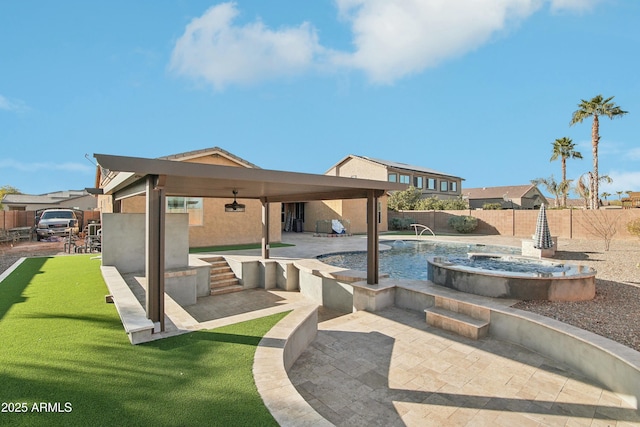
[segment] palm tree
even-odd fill
[[[598,173],[598,145],[600,140],[599,129],[599,116],[606,116],[612,119],[616,117],[620,117],[628,113],[612,102],[613,96],[605,99],[600,94],[590,100],[582,100],[578,105],[579,109],[574,111],[570,125],[572,126],[590,117],[593,117],[592,130],[593,177],[591,181],[592,187],[590,190],[590,205],[592,209],[597,209],[598,205],[597,198],[599,193],[598,188],[600,179]]]
[[[607,198],[612,195],[613,194],[611,194],[607,192],[602,192],[600,196],[605,199],[605,202],[606,200],[608,205],[608,201]]]
[[[566,182],[566,159],[569,158],[583,159],[581,152],[575,151],[575,145],[570,138],[564,137],[555,140],[552,144],[553,148],[552,157],[551,155],[550,162],[561,158],[562,172],[562,182]],[[566,207],[568,189],[568,185],[565,185],[565,191],[562,195],[562,207]]]
[[[620,202],[622,198],[623,191],[616,191],[616,194],[618,195]]]
[[[548,178],[538,178],[530,181],[534,185],[539,185],[541,184],[545,186],[548,192],[555,196],[555,207],[559,207],[559,202],[560,196],[567,193],[568,191],[571,180],[565,180],[559,183],[555,179],[552,174],[552,176]]]
[[[576,183],[574,190],[577,195],[584,200],[585,205],[585,209],[589,209],[592,199],[593,180],[593,176],[592,172],[588,172],[580,176],[580,177]],[[607,183],[611,183],[614,181],[607,175],[603,175],[599,177],[599,181],[603,181]],[[597,202],[597,196],[596,199]]]
[[[581,175],[575,185],[574,190],[579,197],[584,200],[584,208],[588,210],[590,201],[591,171],[586,174]]]

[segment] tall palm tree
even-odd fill
[[[552,155],[550,161],[561,159],[562,171],[562,182],[566,182],[566,159],[570,158],[579,159],[583,158],[581,153],[575,150],[575,145],[570,138],[566,137],[558,138],[552,143],[553,149]],[[562,196],[562,207],[566,207],[568,189],[568,185],[563,186],[565,190]]]
[[[592,132],[593,176],[591,180],[592,188],[590,188],[590,205],[591,209],[598,209],[599,180],[598,167],[598,145],[600,140],[599,129],[599,116],[605,116],[611,119],[622,116],[628,113],[612,102],[613,96],[606,99],[604,99],[602,95],[598,95],[590,100],[582,100],[578,105],[579,109],[574,111],[570,125],[572,126],[590,117],[593,117]]]

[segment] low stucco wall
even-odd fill
[[[611,340],[592,333],[543,316],[511,308],[507,308],[499,310],[492,309],[489,335],[502,340],[513,342],[567,364],[588,377],[597,380],[612,390],[620,394],[631,404],[636,406],[640,400],[640,353]]]
[[[145,271],[145,243],[146,235],[145,214],[129,213],[104,213],[102,217],[102,265],[109,266],[115,266],[121,274]],[[188,214],[167,214],[165,228],[165,269],[171,269],[186,268],[189,263]]]
[[[575,272],[571,270],[565,275],[550,274],[550,275],[531,276],[503,271],[468,267],[449,262],[447,258],[437,257],[428,257],[427,263],[428,278],[435,284],[467,293],[497,298],[506,298],[522,300],[577,301],[592,300],[595,296],[595,270],[586,268],[584,272]],[[492,258],[490,254],[478,254],[479,258]],[[516,259],[526,259],[526,257],[510,256]]]
[[[315,338],[317,333],[317,305],[308,305],[297,309],[290,313],[264,335],[257,348],[254,359],[253,374],[256,385],[264,403],[279,425],[284,426],[331,426],[332,424],[322,417],[299,393],[290,380],[287,372],[301,354]]]

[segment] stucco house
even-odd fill
[[[244,244],[260,242],[262,235],[261,222],[262,206],[259,200],[242,200],[242,189],[238,188],[237,202],[246,206],[243,211],[230,212],[225,210],[225,205],[234,201],[233,189],[229,188],[229,200],[197,197],[167,197],[166,213],[189,213],[189,247],[203,247],[217,245]],[[172,161],[210,164],[246,168],[260,168],[256,165],[229,152],[219,147],[214,147],[166,156],[159,159]],[[98,207],[102,213],[110,213],[118,211],[122,213],[145,213],[145,199],[142,195],[122,200],[119,207],[115,208],[111,197],[100,195],[98,199]],[[273,221],[270,226],[269,237],[272,242],[281,242],[281,224],[277,221]],[[114,179],[118,175],[102,171],[99,178],[101,188]],[[281,211],[281,204],[272,202],[269,206],[269,211],[272,218],[276,218]]]
[[[421,190],[424,198],[435,196],[442,199],[460,198],[462,178],[420,166],[350,154],[342,159],[325,172],[326,175],[377,180],[405,184],[407,188],[411,185]],[[310,202],[305,205],[305,218],[304,227],[305,231],[316,231],[317,225],[331,219],[343,220],[348,225],[350,233],[362,233],[366,230],[365,209],[366,200],[336,200],[334,201]],[[378,209],[379,231],[387,231],[387,196],[380,198]]]
[[[481,209],[484,204],[499,203],[503,209],[539,209],[542,204],[549,206],[549,202],[537,187],[536,185],[530,184],[526,185],[505,186],[474,188],[466,188],[462,190],[463,197],[468,199],[470,208],[473,209]]]
[[[66,190],[38,195],[18,194],[6,194],[1,201],[5,211],[35,211],[48,208],[73,208],[87,211],[94,210],[97,206],[97,202],[96,198],[85,190]]]
[[[421,190],[424,197],[436,196],[443,199],[458,198],[461,194],[461,188],[462,178],[420,166],[356,155],[348,155],[329,169],[325,174],[330,175],[380,180],[410,185]]]

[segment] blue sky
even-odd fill
[[[614,184],[601,186],[601,191],[640,190],[640,2],[636,0],[339,0],[328,1],[240,0],[231,3],[184,0],[39,1],[27,0],[0,2],[0,185],[12,185],[28,195],[94,186],[95,168],[84,156],[99,153],[153,158],[217,145],[264,168],[321,174],[349,153],[424,166],[464,178],[463,188],[526,184],[533,178],[561,175],[560,162],[549,162],[552,141],[562,137],[572,138],[585,159],[568,161],[568,178],[576,178],[591,169],[590,122],[569,127],[571,116],[581,99],[615,96],[614,101],[630,114],[617,120],[601,119],[600,173],[612,176]]]

